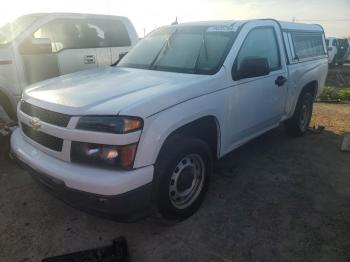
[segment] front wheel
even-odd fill
[[[309,92],[307,91],[302,93],[299,99],[297,104],[293,115],[291,119],[287,120],[285,124],[287,133],[291,135],[298,136],[300,136],[304,134],[307,130],[309,126],[312,114],[313,108],[313,95]]]
[[[156,164],[155,176],[156,196],[157,207],[162,216],[167,219],[174,220],[184,220],[193,214],[200,206],[203,200],[208,187],[212,166],[212,158],[210,149],[208,145],[200,139],[181,136],[177,135],[169,139],[162,150]]]

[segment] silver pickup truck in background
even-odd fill
[[[110,65],[119,59],[119,54],[129,51],[131,47],[137,43],[138,39],[137,33],[129,19],[125,17],[87,14],[59,13],[40,13],[22,16],[12,22],[0,27],[0,104],[12,119],[16,119],[16,107],[25,87],[29,85],[43,80],[78,71]]]

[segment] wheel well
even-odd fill
[[[200,139],[207,143],[211,149],[213,158],[217,158],[218,154],[219,128],[217,120],[214,116],[207,116],[198,119],[183,126],[177,129],[170,134],[166,140],[170,137],[174,135],[180,135],[178,134],[185,135],[191,137],[195,137]],[[165,140],[164,144],[167,142]]]
[[[316,97],[318,89],[318,83],[317,81],[313,81],[309,83],[304,86],[301,93],[300,94],[300,95],[306,92],[306,91],[310,91],[312,94],[315,100],[316,98]]]

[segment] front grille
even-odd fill
[[[46,147],[55,151],[62,151],[63,141],[63,139],[55,137],[40,131],[35,130],[22,122],[21,124],[23,132],[26,136],[38,143]]]
[[[26,114],[30,116],[39,118],[41,121],[55,125],[63,127],[67,127],[68,124],[71,116],[51,111],[35,106],[24,101],[21,101],[20,110]]]

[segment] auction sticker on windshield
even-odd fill
[[[207,32],[227,32],[232,31],[232,32],[236,31],[237,28],[231,25],[229,26],[221,25],[217,25],[219,26],[211,26],[207,28]]]

